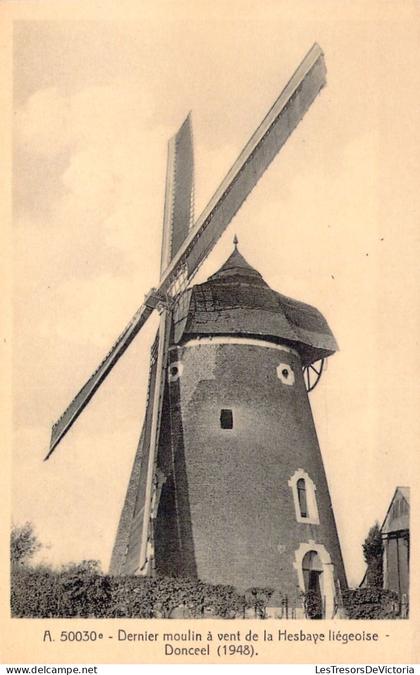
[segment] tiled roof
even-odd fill
[[[174,340],[178,343],[192,337],[215,335],[234,335],[251,336],[287,344],[297,349],[301,354],[303,366],[336,352],[337,345],[333,335],[321,313],[314,307],[292,299],[273,291],[266,283],[259,272],[252,267],[236,249],[220,269],[203,284],[197,285],[188,290],[180,300],[174,316],[175,326]]]

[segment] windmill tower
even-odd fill
[[[325,66],[321,48],[313,46],[245,147],[199,218],[192,227],[193,157],[190,116],[169,144],[160,280],[102,362],[54,426],[48,458],[155,308],[160,314],[159,330],[152,348],[145,419],[120,520],[111,562],[112,574],[163,574],[195,576],[207,582],[231,584],[243,590],[252,586],[273,586],[293,600],[300,591],[313,591],[324,598],[324,616],[332,617],[337,587],[347,585],[329,493],[308,396],[321,375],[323,363],[337,349],[333,335],[319,310],[276,293],[240,254],[236,239],[233,253],[218,272],[201,285],[191,286],[192,278],[250,192],[325,84]]]

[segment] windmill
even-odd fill
[[[210,548],[230,545],[224,539],[225,531],[216,529],[209,540],[205,536],[206,507],[211,508],[210,492],[217,493],[220,486],[227,492],[223,477],[218,485],[202,479],[193,458],[199,454],[193,449],[191,469],[187,455],[192,450],[179,440],[188,436],[188,425],[201,429],[198,417],[204,409],[199,407],[187,423],[184,417],[184,390],[180,391],[183,368],[186,373],[182,386],[188,384],[188,363],[183,361],[186,335],[200,349],[236,346],[238,354],[246,345],[251,362],[254,349],[260,355],[276,356],[276,378],[287,388],[296,378],[304,420],[300,424],[309,440],[308,459],[322,489],[323,505],[317,506],[312,479],[299,466],[284,489],[293,494],[297,521],[308,530],[309,541],[300,548],[297,574],[301,590],[315,588],[322,592],[330,614],[337,580],[345,584],[345,575],[326,482],[307,397],[320,378],[324,359],[336,350],[335,341],[324,319],[315,309],[274,293],[239,253],[236,240],[234,252],[221,270],[204,285],[191,287],[193,277],[258,181],[326,83],[324,57],[319,45],[314,44],[246,145],[198,219],[193,224],[193,153],[190,115],[169,143],[160,274],[159,284],[146,295],[143,303],[101,363],[52,428],[47,460],[155,309],[160,315],[157,337],[152,347],[146,414],[121,517],[111,562],[111,573],[118,574],[172,573],[206,577],[212,581],[244,585],[250,579],[263,585],[271,580],[273,564],[259,566],[259,573],[249,575],[242,566],[249,568],[249,535],[242,533],[234,556],[233,577],[220,571],[231,563],[225,555],[212,568]],[[254,328],[243,327],[237,310],[246,305],[250,296],[266,305],[264,311],[273,306],[274,324],[283,323],[283,329],[263,327],[258,317]],[[239,319],[233,327],[220,324],[201,329],[193,326],[209,310],[214,317],[213,302],[220,286],[224,289],[219,296],[216,314],[223,315],[228,296],[228,315]],[[224,431],[234,429],[232,407],[227,404],[220,411],[219,427]],[[333,554],[329,555],[323,543],[317,543],[317,526],[324,511],[327,524],[324,538]],[[208,363],[214,358],[211,353],[200,356],[191,366],[195,377],[203,362]],[[210,433],[203,440],[210,450],[213,440]],[[199,493],[205,494],[209,486],[209,500],[200,501]],[[224,391],[227,399],[232,398],[232,391]],[[297,584],[289,580],[290,592]],[[335,564],[339,574],[330,572]],[[231,297],[237,292],[236,306]],[[240,519],[239,501],[235,508]],[[195,317],[190,316],[194,305]],[[243,297],[245,286],[249,292]],[[245,561],[241,567],[239,556]]]

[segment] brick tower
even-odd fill
[[[212,583],[231,584],[240,589],[269,586],[288,596],[289,604],[300,606],[300,591],[314,590],[324,599],[324,616],[332,616],[337,588],[347,585],[328,487],[303,374],[304,367],[332,354],[337,349],[334,338],[320,311],[272,291],[260,275],[245,260],[236,248],[221,269],[204,283],[184,292],[173,316],[156,471],[153,512],[153,542],[149,549],[149,573],[193,576]],[[111,569],[119,573],[138,573],[138,555],[145,488],[146,462],[140,443],[122,516]]]

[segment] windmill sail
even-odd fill
[[[53,427],[50,448],[47,458],[80,414],[102,382],[144,324],[158,303],[163,299],[183,272],[191,279],[266,169],[304,115],[324,85],[326,71],[322,51],[316,43],[309,52],[243,150],[194,226],[184,239],[188,214],[187,202],[192,193],[192,156],[188,151],[191,135],[188,118],[176,136],[173,150],[175,157],[169,163],[171,189],[167,188],[167,195],[174,195],[173,207],[166,205],[166,222],[171,225],[170,233],[166,233],[167,238],[162,257],[162,273],[158,289],[149,293],[146,300],[110,352]],[[181,185],[181,177],[187,192],[184,197],[178,197],[178,187],[174,193],[173,185]],[[178,171],[178,166],[185,169]]]
[[[110,573],[115,574],[141,572],[147,571],[146,563],[151,561],[147,551],[153,534],[151,524],[151,507],[153,498],[158,501],[155,479],[155,469],[160,432],[167,360],[167,351],[171,319],[168,312],[164,310],[166,316],[161,317],[160,327],[152,350],[146,413],[140,440],[132,469],[130,480],[121,515],[110,565]],[[162,245],[161,262],[161,276],[189,233],[193,215],[193,152],[191,126],[191,118],[189,114],[175,136],[171,138],[168,144],[168,153]]]
[[[144,502],[148,457],[148,447],[150,447],[150,439],[152,404],[155,389],[158,335],[155,340],[151,349],[149,376],[146,404],[146,412],[142,430],[133,464],[128,487],[119,523],[110,565],[110,573],[116,575],[125,572],[131,561],[132,557],[134,561],[139,557],[144,507]],[[130,550],[130,561],[127,561],[127,554]],[[133,546],[133,538],[136,539],[137,545]]]
[[[119,337],[107,355],[72,401],[68,407],[57,421],[52,428],[49,450],[45,460],[49,458],[60,441],[76,420],[115,364],[119,359],[147,320],[158,302],[157,297],[150,293],[145,302],[139,309]]]
[[[195,225],[191,235],[191,246],[187,248],[183,256],[183,261],[187,266],[190,279],[200,264],[206,257],[265,171],[305,114],[326,82],[326,70],[322,49],[316,43],[296,71],[229,171]],[[174,262],[175,266],[182,256],[178,256]]]
[[[191,118],[190,113],[175,136],[171,138],[168,144],[168,154],[166,184],[161,266],[161,274],[165,271],[166,267],[180,248],[188,233],[193,220],[193,175],[194,169]]]

